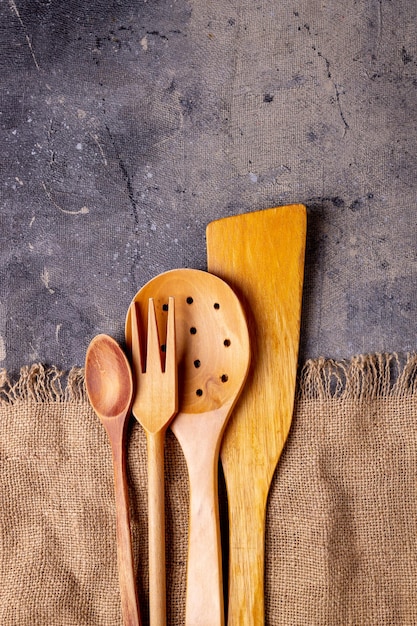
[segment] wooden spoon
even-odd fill
[[[109,336],[101,334],[93,338],[87,350],[85,365],[85,378],[87,391],[90,402],[106,431],[112,450],[114,474],[116,514],[117,548],[122,615],[124,626],[140,626],[141,622],[140,618],[136,588],[130,529],[128,491],[126,472],[125,438],[133,392],[133,381],[128,360],[117,342]]]
[[[175,302],[177,359],[178,363],[178,414],[170,425],[182,448],[188,467],[190,486],[190,515],[189,546],[187,571],[186,626],[222,626],[224,622],[221,551],[218,511],[218,458],[221,438],[228,418],[243,386],[248,372],[250,352],[247,325],[241,304],[229,286],[218,278],[206,272],[189,269],[178,269],[159,275],[144,286],[135,297],[142,328],[146,326],[146,314],[149,298],[153,298],[159,327],[164,330],[168,296],[174,296]],[[129,345],[129,312],[126,327],[126,340]],[[165,338],[161,335],[161,342],[165,344]]]
[[[251,626],[264,624],[264,537],[267,497],[276,466],[285,443],[292,419],[299,337],[306,228],[306,213],[304,205],[293,205],[221,219],[209,224],[207,230],[208,269],[228,282],[240,296],[248,317],[252,346],[252,370],[250,378],[227,426],[220,453],[226,481],[229,511],[229,583],[228,626]]]

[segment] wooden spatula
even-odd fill
[[[259,626],[264,624],[264,540],[267,498],[271,482],[291,424],[294,398],[299,337],[306,228],[306,208],[302,205],[291,205],[226,218],[210,223],[207,228],[208,270],[231,285],[241,299],[248,321],[252,350],[252,364],[247,383],[228,423],[221,448],[221,458],[226,482],[229,512],[229,567],[228,626]]]

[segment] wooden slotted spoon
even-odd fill
[[[208,269],[229,283],[238,293],[247,312],[252,344],[252,370],[250,378],[226,429],[220,453],[227,487],[229,514],[229,581],[228,626],[260,626],[264,624],[264,536],[267,498],[271,482],[291,424],[294,398],[299,337],[306,228],[306,213],[304,205],[290,205],[226,218],[210,223],[207,229]]]
[[[161,274],[146,284],[135,297],[137,312],[141,319],[140,328],[146,328],[146,313],[149,299],[153,298],[159,328],[164,330],[168,296],[175,297],[176,338],[178,371],[178,413],[171,425],[183,451],[188,467],[190,487],[190,522],[187,573],[186,626],[222,626],[224,622],[220,533],[218,514],[217,484],[218,458],[221,438],[229,415],[240,393],[248,373],[250,354],[248,329],[242,307],[234,292],[224,281],[206,272],[189,269],[178,269]],[[130,312],[126,324],[126,341],[130,345]],[[165,343],[165,337],[161,334],[161,342]]]

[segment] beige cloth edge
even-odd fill
[[[308,360],[300,369],[297,382],[296,399],[327,399],[331,398],[364,400],[376,397],[398,397],[415,394],[417,390],[417,353],[410,353],[401,358],[397,353],[357,354],[349,360],[337,360],[322,357]],[[75,366],[68,372],[63,371],[54,366],[47,367],[40,363],[35,363],[30,366],[22,366],[18,380],[13,380],[5,369],[0,369],[0,406],[25,400],[37,402],[82,402],[87,400],[84,379],[84,368]]]

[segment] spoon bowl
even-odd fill
[[[86,356],[86,384],[89,400],[100,420],[116,419],[119,415],[128,411],[131,405],[133,390],[133,381],[129,364],[125,355],[115,340],[103,334],[95,337],[90,344]]]

